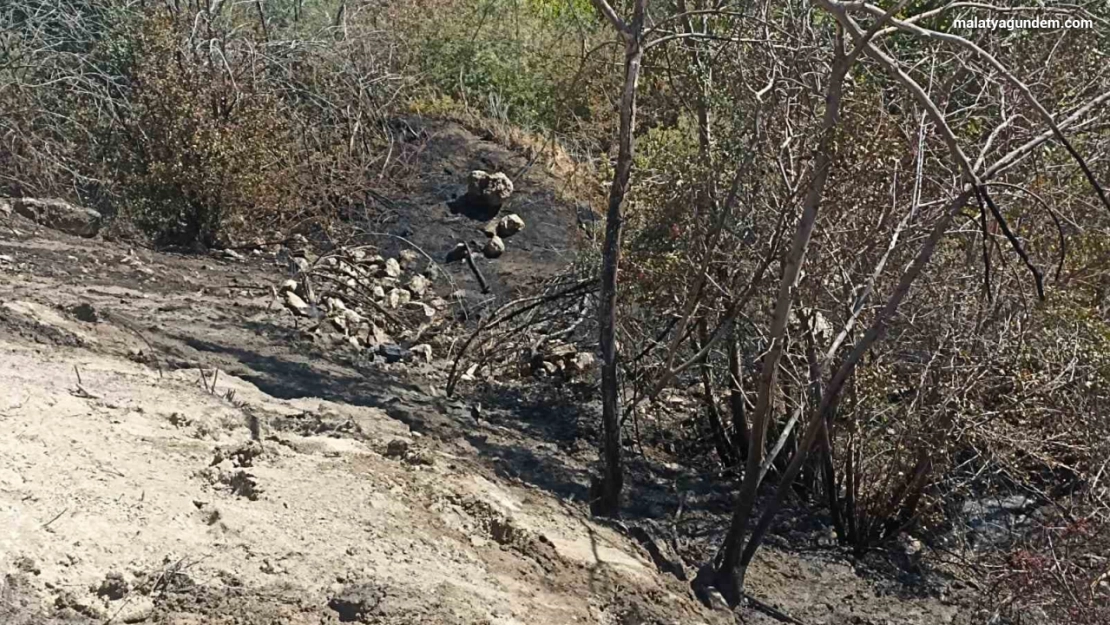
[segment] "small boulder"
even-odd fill
[[[74,205],[59,199],[14,198],[10,201],[15,212],[45,227],[63,232],[67,234],[88,238],[94,237],[99,231],[102,220],[101,214],[94,210]]]
[[[402,274],[401,266],[397,259],[393,258],[388,258],[384,264],[384,275],[391,278],[399,278]]]
[[[508,238],[523,230],[525,226],[524,220],[516,214],[511,214],[504,217],[497,223],[496,230],[496,235],[502,238]]]
[[[513,184],[506,174],[500,172],[491,174],[481,170],[474,170],[469,173],[467,179],[467,191],[466,195],[475,200],[479,200],[482,204],[491,208],[499,208],[510,197],[514,190]]]
[[[510,179],[503,173],[496,173],[492,174],[479,170],[471,171],[467,178],[467,192],[462,196],[447,203],[452,214],[461,214],[469,218],[481,221],[489,220],[497,214],[501,207],[513,192],[513,185]]]
[[[399,458],[403,457],[408,453],[411,444],[408,440],[401,438],[396,438],[387,443],[386,457],[395,458]]]
[[[415,274],[409,281],[407,285],[408,290],[416,297],[421,297],[426,293],[428,286],[428,279],[419,274]]]
[[[384,358],[387,363],[395,363],[404,360],[407,354],[403,348],[393,343],[387,343],[379,346],[378,353]]]
[[[307,317],[310,316],[310,307],[302,298],[292,291],[287,291],[283,294],[285,307],[292,311],[296,315]]]
[[[97,596],[101,597],[105,597],[111,600],[118,600],[124,598],[131,590],[130,586],[121,573],[114,571],[108,573],[105,578],[98,586],[93,589]]]
[[[283,294],[287,292],[296,292],[300,286],[297,280],[289,279],[284,281],[279,289],[279,293]]]
[[[387,294],[387,302],[390,308],[396,309],[408,304],[411,300],[411,294],[407,289],[401,288],[394,288]]]
[[[345,589],[340,593],[328,599],[328,607],[337,613],[338,621],[343,622],[370,622],[370,618],[383,599],[384,593],[374,585],[361,585]]]
[[[482,251],[485,257],[491,259],[499,258],[505,252],[505,246],[503,240],[498,236],[494,236],[488,240]]]

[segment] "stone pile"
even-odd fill
[[[479,170],[469,172],[466,180],[467,188],[465,194],[448,202],[448,206],[452,214],[460,214],[475,220],[487,222],[481,229],[489,239],[480,248],[484,257],[491,259],[499,258],[506,250],[505,240],[522,231],[526,224],[518,214],[510,214],[498,219],[501,208],[510,198],[514,190],[513,182],[503,173],[490,173]],[[446,262],[457,262],[466,258],[467,252],[464,243],[460,243],[447,254]]]
[[[419,340],[444,322],[449,303],[434,292],[433,281],[439,272],[435,264],[411,249],[389,258],[367,252],[364,248],[340,249],[314,260],[307,252],[288,252],[286,264],[292,277],[284,281],[275,292],[299,324],[306,319],[314,341],[324,347],[348,346],[387,363],[404,361],[431,362],[434,357],[433,346]]]
[[[505,240],[523,230],[525,226],[523,219],[518,214],[509,214],[494,222],[490,222],[482,231],[489,237],[482,251],[484,256],[491,259],[498,258],[506,251]]]
[[[596,357],[591,353],[580,351],[575,345],[562,342],[549,342],[526,357],[526,374],[540,378],[554,377],[561,376],[569,379],[580,376],[594,368],[597,362]]]

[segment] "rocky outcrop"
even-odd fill
[[[94,210],[72,204],[63,200],[56,199],[12,198],[0,202],[0,204],[8,203],[14,212],[44,227],[75,236],[90,238],[97,235],[101,227],[102,217],[100,213]]]

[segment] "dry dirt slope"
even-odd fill
[[[323,623],[354,619],[374,623],[691,623],[720,621],[659,576],[639,549],[543,491],[497,479],[470,448],[412,431],[393,415],[422,415],[428,424],[462,419],[434,390],[435,369],[365,372],[304,354],[291,347],[290,330],[262,287],[280,278],[260,261],[248,263],[140,252],[140,262],[120,263],[129,250],[111,242],[79,240],[19,224],[0,233],[0,602],[0,623],[53,622],[240,623]],[[265,423],[262,446],[250,442],[249,416]],[[221,370],[212,394],[201,383],[201,368]],[[326,401],[319,396],[340,397],[349,389],[352,401]]]

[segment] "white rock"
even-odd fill
[[[420,260],[421,256],[418,252],[410,249],[406,249],[399,252],[398,257],[401,267],[407,270],[412,270]]]
[[[428,289],[428,281],[423,275],[415,274],[409,281],[407,285],[408,290],[410,290],[415,297],[422,297]]]
[[[284,298],[285,306],[296,314],[302,316],[309,316],[310,308],[308,304],[295,293],[292,291],[286,291],[284,294]]]
[[[505,246],[503,240],[498,236],[494,236],[488,240],[482,251],[484,256],[487,258],[494,259],[499,257],[505,252]]]
[[[509,214],[498,221],[496,228],[496,235],[503,238],[508,238],[523,230],[525,226],[523,219],[516,214]]]
[[[384,268],[384,272],[386,276],[394,279],[399,278],[402,274],[402,270],[399,262],[394,258],[390,258],[385,261]]]
[[[411,301],[411,293],[406,289],[397,287],[391,290],[387,296],[387,301],[390,308],[396,309],[407,304]]]

